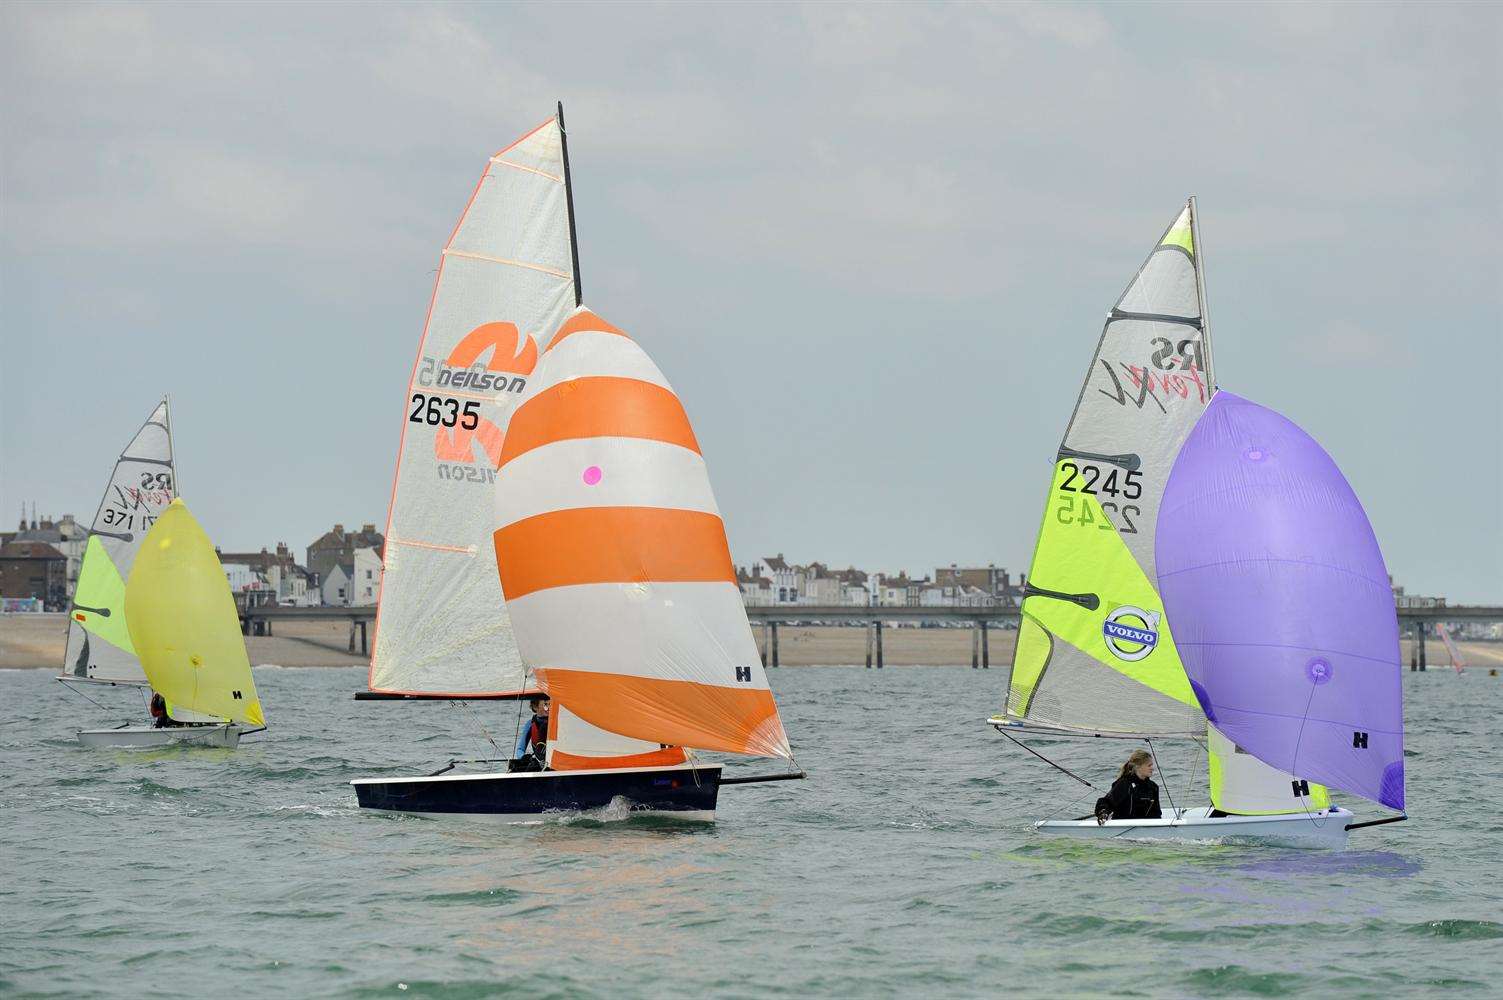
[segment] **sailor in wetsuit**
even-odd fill
[[[1129,757],[1107,794],[1096,801],[1095,814],[1098,824],[1103,824],[1110,819],[1162,819],[1158,799],[1158,786],[1151,779],[1154,767],[1153,755],[1143,750],[1136,750]]]
[[[533,715],[520,732],[513,760],[510,766],[510,771],[529,770],[543,770],[546,760],[546,747],[549,719],[549,700],[543,696],[531,699],[530,705]]]

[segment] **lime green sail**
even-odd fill
[[[1024,594],[1021,623],[1004,713],[992,721],[1063,731],[1128,736],[1200,736],[1206,722],[1191,691],[1158,593],[1154,559],[1154,529],[1164,485],[1182,442],[1200,417],[1214,389],[1205,319],[1193,199],[1178,213],[1110,311],[1054,463],[1048,499]]]
[[[251,725],[265,725],[264,715],[257,695],[233,597],[213,545],[180,499],[174,499],[146,534],[125,587],[125,615],[131,638],[151,686],[174,706]]]
[[[74,597],[73,619],[89,632],[128,654],[135,655],[125,616],[125,584],[111,557],[96,535],[91,535],[86,545]]]

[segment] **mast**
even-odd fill
[[[1198,222],[1198,209],[1196,197],[1192,195],[1189,199],[1192,239],[1194,247],[1194,261],[1197,277],[1197,293],[1201,321],[1202,343],[1205,367],[1211,373],[1212,383],[1211,389],[1215,390],[1214,379],[1216,370],[1213,362],[1203,262],[1203,248]]]
[[[168,444],[168,458],[171,463],[172,483],[172,496],[176,497],[181,495],[175,457],[175,447],[172,434],[172,421],[170,403],[170,394],[164,394],[163,398],[164,414],[166,421]]]
[[[575,296],[576,308],[582,304],[582,285],[580,275],[579,258],[570,168],[567,145],[567,136],[562,105],[560,100],[557,104],[556,117],[560,135],[564,176],[571,256],[572,260],[572,274]]]

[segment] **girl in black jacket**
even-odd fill
[[[1154,764],[1152,754],[1143,750],[1136,750],[1129,757],[1107,794],[1096,801],[1095,814],[1099,825],[1110,819],[1158,819],[1162,816],[1158,801],[1158,786],[1151,780]]]

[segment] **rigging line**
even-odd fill
[[[1172,791],[1167,780],[1167,776],[1163,771],[1157,759],[1151,738],[1145,738],[1154,762],[1155,768],[1164,778],[1164,785],[1166,794],[1168,797],[1172,812],[1177,816],[1177,809],[1173,801],[1172,795]]]
[[[998,727],[993,727],[1011,741],[1026,751],[1080,783],[1099,792],[1098,788],[1085,779],[1077,775],[1029,747]]]
[[[99,702],[87,695],[81,690],[76,688],[59,678],[63,683],[64,689],[74,693],[107,712],[112,711],[110,707]]]
[[[495,742],[486,729],[478,713],[464,700],[457,700],[455,703],[470,713],[476,725],[488,743],[494,748],[497,753],[502,753],[501,749]]]

